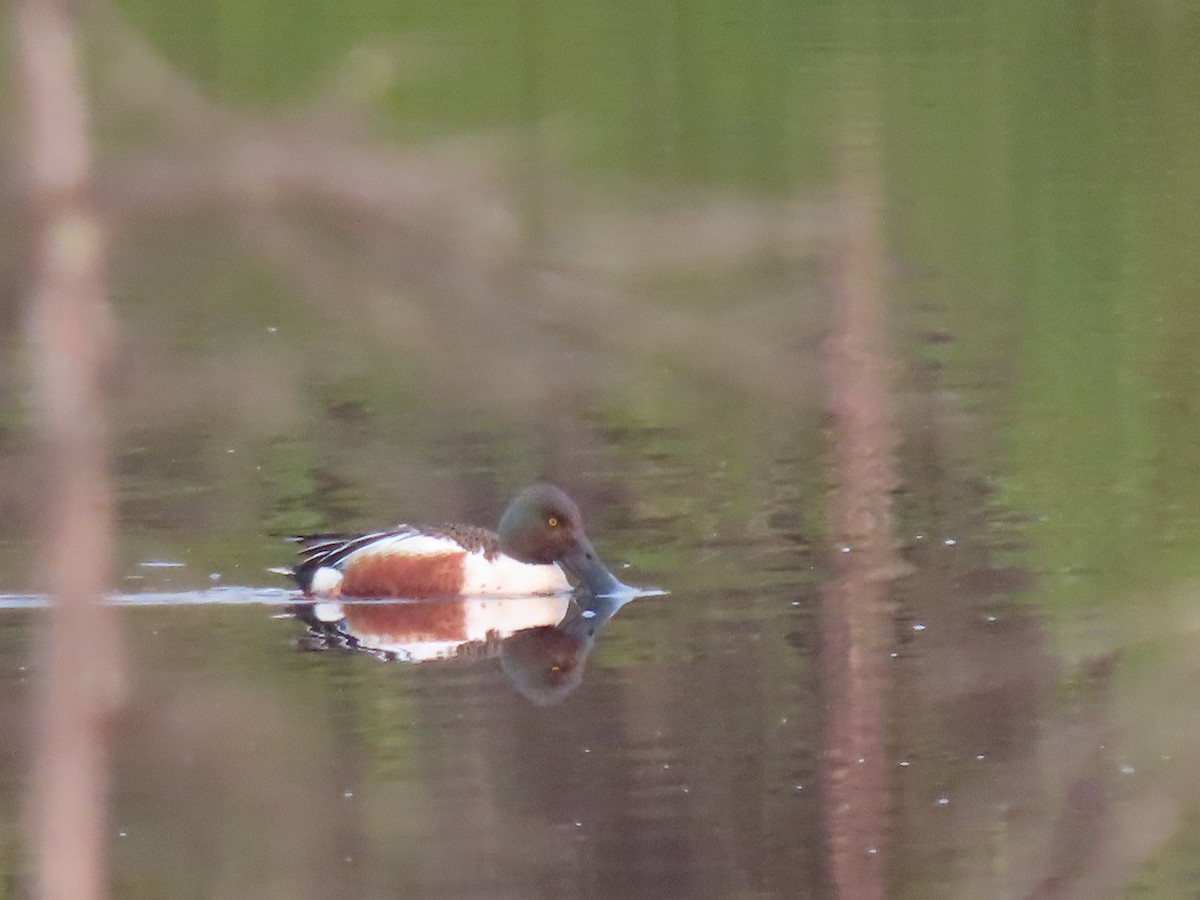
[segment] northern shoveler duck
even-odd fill
[[[570,590],[569,574],[598,597],[629,590],[605,568],[584,532],[579,508],[564,492],[549,484],[538,484],[519,492],[500,519],[498,533],[474,526],[450,525],[432,527],[401,525],[389,530],[357,535],[329,534],[298,536],[302,563],[288,572],[307,595],[319,599],[360,598],[415,598],[437,596],[547,594]]]

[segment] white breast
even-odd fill
[[[460,592],[464,595],[502,595],[549,594],[570,591],[570,585],[563,571],[555,564],[533,565],[521,562],[504,554],[497,554],[489,560],[481,552],[467,553],[464,559],[463,585]]]

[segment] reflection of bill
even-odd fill
[[[539,705],[558,703],[581,683],[585,662],[601,626],[637,594],[633,592],[620,596],[596,597],[589,594],[510,598],[458,598],[433,600],[295,603],[289,611],[308,626],[308,634],[299,645],[306,650],[341,648],[368,652],[384,660],[417,663],[435,660],[500,658],[502,669],[522,695]]]

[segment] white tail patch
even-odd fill
[[[309,592],[312,596],[320,598],[336,598],[339,594],[344,575],[335,568],[327,567],[320,567],[314,571],[309,586]]]

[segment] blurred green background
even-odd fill
[[[1200,6],[1193,2],[836,2],[203,3],[91,6],[83,23],[101,206],[112,226],[112,296],[121,334],[111,388],[121,591],[269,585],[287,532],[367,527],[410,517],[493,522],[514,489],[540,476],[564,482],[581,501],[601,552],[677,598],[615,619],[604,665],[617,682],[736,649],[742,625],[763,638],[733,673],[799,715],[811,710],[810,621],[783,623],[794,599],[810,617],[825,563],[821,506],[829,477],[822,348],[833,314],[829,295],[850,149],[867,147],[867,186],[880,210],[882,283],[895,363],[892,413],[900,431],[899,537],[915,570],[894,592],[905,666],[896,668],[892,744],[914,771],[896,779],[891,878],[898,897],[1040,896],[1036,877],[1013,875],[1048,839],[1083,784],[1103,784],[1105,833],[1064,865],[1078,896],[1192,896],[1196,890],[1198,685],[1200,538],[1200,363]],[[239,611],[235,628],[215,613],[139,613],[128,625],[153,685],[185,684],[195,673],[372,697],[352,730],[397,766],[412,765],[403,741],[387,729],[393,686],[383,669],[327,663],[305,673],[281,646],[289,626]],[[0,216],[0,590],[34,591],[29,539],[39,504],[20,328],[26,275],[16,128],[3,128],[0,157],[8,176]],[[811,896],[822,896],[819,837],[797,832],[802,858],[730,845],[719,896],[768,896],[787,889],[789,870],[812,874]],[[792,751],[812,765],[814,734],[786,752],[764,737],[779,708],[765,703],[744,736],[764,766]],[[689,686],[682,671],[657,693],[597,713],[617,726]],[[680,736],[713,732],[735,704],[715,686]],[[749,791],[746,814],[780,842],[797,820],[767,815],[774,793]],[[978,772],[979,746],[1002,738],[1014,745],[1002,774]],[[159,628],[206,648],[179,657],[141,646]],[[10,707],[24,704],[17,636],[5,655]],[[164,896],[126,859],[127,896]],[[381,783],[435,790],[437,777],[374,773]],[[382,896],[388,853],[354,896]],[[248,874],[194,894],[211,897],[257,884]],[[15,85],[5,80],[0,117],[17,122]],[[1002,640],[969,630],[996,618],[1011,625]],[[593,892],[545,877],[527,890]],[[941,810],[933,800],[950,787],[972,799]],[[432,717],[463,701],[436,688]],[[702,815],[674,825],[701,845]]]

